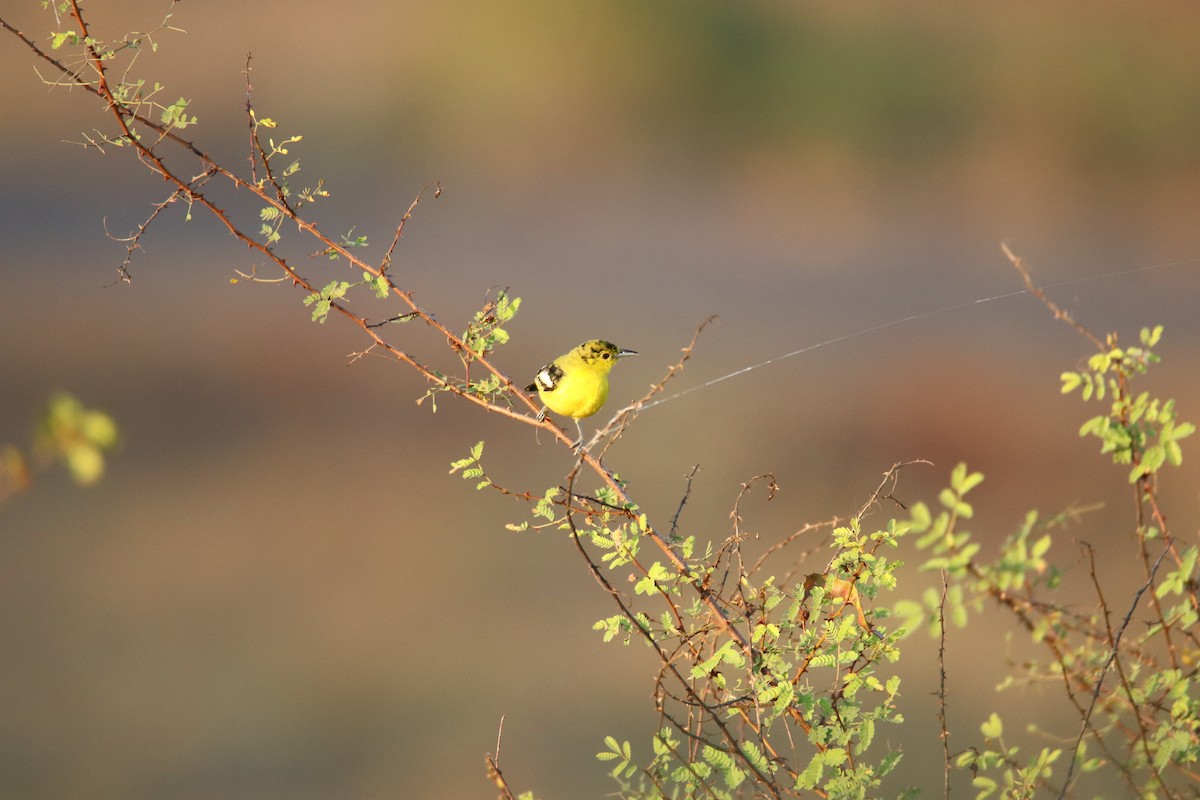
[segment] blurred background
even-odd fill
[[[1109,597],[1123,607],[1140,574],[1131,570],[1133,507],[1125,477],[1075,432],[1098,409],[1059,395],[1058,373],[1082,363],[1090,346],[1026,294],[998,246],[1006,240],[1059,302],[1094,330],[1134,342],[1140,326],[1164,323],[1163,362],[1145,386],[1177,400],[1184,420],[1200,417],[1200,60],[1200,8],[1183,2],[958,4],[639,2],[208,2],[182,5],[130,73],[164,85],[163,100],[187,97],[200,125],[184,132],[233,168],[246,163],[245,56],[253,53],[254,102],[301,161],[300,186],[323,179],[332,196],[314,209],[323,231],[369,236],[368,260],[380,258],[402,213],[426,182],[441,181],[407,226],[393,272],[445,324],[460,329],[496,286],[524,299],[499,362],[521,378],[576,342],[599,336],[642,353],[614,372],[612,409],[657,381],[702,320],[719,314],[672,390],[680,391],[779,354],[830,343],[649,409],[606,457],[652,516],[674,513],[693,465],[700,467],[681,523],[690,534],[721,541],[741,482],[770,471],[783,489],[769,504],[757,492],[741,509],[763,548],[808,523],[855,512],[893,462],[924,457],[936,465],[905,470],[897,496],[932,502],[958,460],[984,472],[971,530],[992,546],[1017,527],[1025,511],[1102,503],[1052,550],[1075,585],[1087,578],[1071,537],[1098,547]],[[56,473],[0,507],[0,797],[29,798],[297,798],[492,797],[482,764],[505,718],[501,760],[514,787],[548,798],[600,797],[616,788],[594,756],[610,733],[649,759],[654,662],[642,646],[603,645],[590,624],[613,611],[564,537],[504,530],[525,508],[446,473],[481,438],[492,477],[519,490],[555,486],[571,465],[565,452],[521,427],[444,399],[432,415],[416,375],[380,357],[347,362],[365,341],[337,319],[315,326],[293,287],[229,282],[260,263],[201,211],[174,207],[143,240],[130,285],[112,285],[125,248],[104,235],[128,235],[168,192],[124,150],[89,151],[76,144],[111,126],[93,97],[42,85],[32,53],[7,33],[0,41],[0,280],[0,442],[27,445],[31,423],[52,391],[66,389],[116,418],[123,438],[100,485],[81,490]],[[999,614],[949,638],[952,749],[972,745],[986,712],[1002,705],[1015,732],[1030,718],[1064,736],[1078,726],[1055,686],[991,693],[1024,638]],[[901,667],[907,727],[879,735],[907,752],[897,782],[939,792],[942,764],[932,701],[936,647],[922,635],[910,638]],[[92,34],[105,40],[158,26],[166,2],[90,2]],[[1169,472],[1162,491],[1177,534],[1191,541],[1198,525],[1197,459],[1188,447],[1184,468]],[[54,18],[34,0],[13,0],[2,18],[43,42]],[[341,263],[304,260],[313,247],[285,227],[284,241],[317,278],[346,277]],[[415,325],[395,333],[401,345],[435,353],[438,341]],[[918,597],[935,576],[914,573],[893,597]]]

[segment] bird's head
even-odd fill
[[[583,361],[591,365],[602,368],[605,372],[609,371],[618,359],[632,355],[637,355],[636,351],[628,350],[619,348],[610,342],[602,340],[591,340],[581,344],[576,348],[576,352]]]

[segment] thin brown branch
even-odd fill
[[[488,778],[500,791],[499,797],[503,800],[516,800],[516,796],[509,786],[500,768],[497,760],[490,754],[485,754],[485,764]]]
[[[933,462],[925,459],[914,459],[909,461],[895,462],[884,474],[879,484],[856,514],[856,518],[861,519],[866,517],[871,507],[876,506],[883,500],[890,500],[903,510],[907,507],[893,495],[898,479],[900,470],[909,466],[918,465],[933,466]]]
[[[1131,622],[1134,614],[1143,594],[1153,586],[1156,573],[1171,548],[1169,541],[1154,561],[1149,579],[1139,587],[1135,593],[1125,616],[1115,633],[1108,657],[1095,680],[1090,702],[1083,716],[1061,791],[1058,796],[1059,800],[1064,799],[1073,777],[1082,740],[1090,726],[1090,720],[1099,699],[1107,673],[1119,656],[1121,639]],[[1162,787],[1166,788],[1151,759],[1150,766]]]
[[[349,250],[320,233],[315,226],[269,195],[259,186],[246,183],[218,165],[195,147],[155,123],[131,112],[118,103],[107,83],[102,60],[93,46],[87,45],[87,51],[99,78],[95,87],[87,83],[86,88],[104,98],[125,139],[132,144],[142,162],[177,187],[188,200],[199,204],[211,213],[237,238],[272,261],[299,285],[315,295],[317,288],[267,246],[245,233],[226,213],[190,182],[176,175],[154,151],[142,144],[129,128],[128,121],[134,120],[166,135],[168,139],[183,144],[206,163],[212,171],[223,176],[270,204],[311,235],[356,266],[375,275],[379,274],[377,269],[354,256]],[[429,381],[482,407],[536,425],[540,424],[531,417],[494,404],[487,399],[464,391],[411,356],[386,342],[368,326],[368,322],[339,303],[332,303],[331,308],[359,325],[375,342],[399,360],[415,368]],[[410,293],[397,287],[388,280],[391,290],[428,324],[461,349],[464,345],[455,334],[417,306]],[[522,397],[531,412],[536,413],[537,407],[532,400],[517,391],[508,377],[486,359],[478,358],[479,362],[502,382],[511,395]],[[86,39],[87,27],[77,0],[72,0],[72,13]],[[50,62],[65,72],[65,67],[48,56]],[[559,431],[558,435],[568,443],[567,435]]]
[[[1054,303],[1039,286],[1033,282],[1031,275],[1022,258],[1014,253],[1007,244],[1002,242],[1001,249],[1021,277],[1028,291],[1037,298],[1051,311],[1055,318],[1065,322],[1094,344],[1099,351],[1103,352],[1107,350],[1105,343],[1090,330],[1075,320],[1071,314]]]
[[[378,268],[364,262],[339,243],[322,234],[314,224],[300,216],[255,182],[247,182],[223,167],[191,142],[179,136],[163,125],[135,112],[118,102],[107,82],[103,60],[92,45],[86,48],[89,63],[99,76],[95,82],[85,81],[6,22],[0,19],[0,25],[17,36],[41,58],[52,65],[73,84],[103,99],[121,131],[123,140],[134,148],[140,161],[157,174],[176,186],[188,201],[203,206],[236,238],[280,267],[298,285],[314,295],[318,291],[284,259],[243,231],[228,214],[195,187],[168,168],[162,158],[141,142],[128,126],[134,122],[158,133],[161,139],[177,144],[202,161],[206,169],[228,180],[236,187],[250,192],[324,245],[326,251],[345,258],[352,266],[376,276],[380,274]],[[331,308],[360,326],[374,342],[400,361],[415,368],[431,383],[489,410],[544,428],[568,446],[574,440],[548,420],[537,421],[534,417],[539,409],[532,399],[517,390],[510,379],[487,358],[476,359],[486,370],[499,379],[506,395],[522,398],[529,412],[528,416],[464,391],[405,352],[387,343],[369,327],[366,320],[352,313],[340,303],[332,303]],[[400,289],[387,278],[390,291],[431,327],[440,332],[455,349],[463,349],[464,345],[456,335],[417,305],[410,292]],[[78,3],[72,0],[71,10],[84,38],[88,36],[86,23]]]
[[[841,517],[834,517],[829,520],[816,523],[807,523],[793,533],[781,540],[771,545],[760,557],[747,574],[751,575],[756,574],[770,556],[793,543],[800,537],[818,530],[835,527],[845,519]],[[829,538],[825,537],[812,548],[801,554],[797,561],[801,562],[809,555],[815,552],[827,542]]]
[[[413,200],[399,222],[392,242],[381,261],[378,272],[381,276],[385,275],[392,262],[393,253],[403,235],[404,228],[407,222],[411,218],[414,211],[423,198],[424,193],[432,186],[436,187],[434,193],[434,199],[440,198],[442,190],[441,181],[433,181],[422,187]]]
[[[946,622],[945,609],[948,591],[948,575],[945,569],[941,569],[942,588],[938,608],[939,642],[938,650],[939,684],[937,695],[938,707],[937,717],[940,725],[940,738],[942,743],[944,760],[943,781],[943,795],[946,800],[950,799],[950,779],[952,764],[949,743],[950,736],[946,714],[946,691],[947,673],[945,663]]]
[[[694,478],[698,472],[700,465],[696,464],[685,478],[686,483],[684,492],[681,498],[677,508],[671,520],[671,526],[668,538],[674,540],[677,535],[679,520],[684,508],[690,497]]]
[[[248,159],[251,166],[251,173],[255,184],[259,186],[265,183],[271,185],[275,190],[275,200],[292,215],[296,214],[295,210],[289,203],[285,189],[277,180],[272,169],[270,156],[263,147],[258,132],[259,123],[252,104],[253,87],[250,81],[252,55],[248,52],[244,72],[246,79],[246,95],[245,106],[250,137],[250,154]],[[265,175],[263,179],[258,178],[258,165],[261,165]]]
[[[392,323],[409,321],[420,316],[419,312],[410,312],[393,316],[375,323],[370,323],[366,326],[370,329],[380,328],[384,326]]]
[[[1136,739],[1140,744],[1147,763],[1161,783],[1161,777],[1158,773],[1148,739],[1150,733],[1143,718],[1141,705],[1134,695],[1134,689],[1131,685],[1123,661],[1118,654],[1113,663],[1129,708],[1136,723]],[[1110,609],[1097,571],[1094,548],[1090,544],[1081,543],[1086,549],[1089,565],[1089,576],[1097,597],[1107,636],[1106,643],[1112,652],[1117,652],[1117,641],[1119,634],[1113,630]],[[1096,739],[1101,738],[1100,734],[1092,729]],[[1104,677],[1101,672],[1100,680]]]

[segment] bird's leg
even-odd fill
[[[583,435],[580,421],[577,417],[574,421],[576,422],[578,437],[572,445],[572,450],[578,453],[582,450],[583,442]]]

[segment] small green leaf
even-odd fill
[[[984,479],[983,473],[978,472],[974,472],[965,476],[960,482],[956,489],[960,495],[965,495],[981,483]]]
[[[74,480],[81,485],[88,486],[95,484],[102,477],[104,470],[104,458],[99,449],[92,445],[84,443],[78,443],[68,449],[65,456],[67,466]]]
[[[331,306],[330,300],[325,299],[316,301],[311,317],[312,321],[324,324],[328,316]]]
[[[51,48],[55,50],[60,49],[63,45],[69,41],[72,45],[78,44],[79,40],[78,34],[72,30],[57,32],[51,33]]]
[[[818,785],[823,775],[824,769],[824,761],[820,752],[817,752],[811,759],[808,765],[797,777],[795,787],[801,790],[812,790]]]
[[[983,776],[977,776],[972,781],[972,786],[980,790],[975,796],[976,800],[983,800],[996,792],[998,785],[996,781],[990,778]]]
[[[166,127],[182,129],[187,127],[197,122],[197,118],[193,116],[189,118],[186,114],[186,111],[189,101],[182,97],[170,105],[164,108],[161,114],[161,121]]]
[[[1046,534],[1036,541],[1031,549],[1031,556],[1035,559],[1040,559],[1048,550],[1052,542],[1050,534]]]
[[[78,422],[80,433],[88,442],[102,449],[112,448],[117,442],[118,436],[118,429],[112,417],[102,411],[92,410],[81,410]]]

